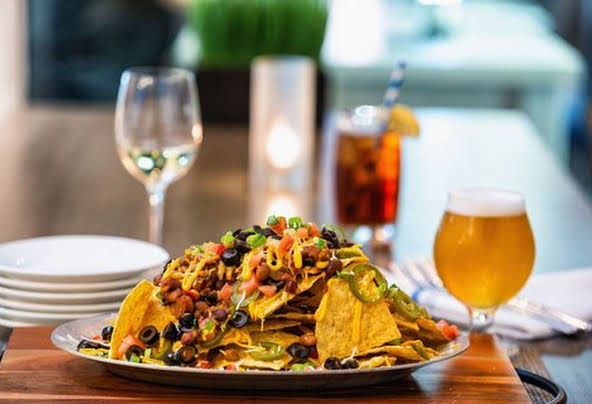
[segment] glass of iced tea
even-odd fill
[[[336,193],[337,219],[339,223],[347,227],[369,226],[372,231],[371,240],[382,240],[386,237],[385,226],[393,225],[396,220],[398,204],[401,144],[399,135],[386,127],[382,109],[374,106],[360,106],[353,109],[340,111],[337,125],[338,129],[336,163]]]
[[[437,271],[447,290],[467,306],[471,319],[471,329],[480,332],[484,331],[492,324],[495,311],[501,305],[516,295],[529,278],[535,259],[535,242],[526,211],[524,198],[520,193],[490,189],[468,189],[449,192],[447,206],[435,239],[434,256]]]

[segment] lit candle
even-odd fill
[[[275,167],[281,169],[288,169],[295,166],[300,155],[302,148],[301,141],[294,130],[283,121],[278,119],[273,125],[268,135],[266,145],[266,152],[268,161]]]

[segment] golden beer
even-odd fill
[[[435,240],[434,255],[437,271],[448,291],[471,309],[494,309],[516,295],[526,282],[531,272],[535,257],[535,244],[529,221],[525,209],[523,197],[519,194],[502,191],[480,190],[467,190],[450,194],[447,209],[442,219]]]

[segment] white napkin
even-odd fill
[[[580,269],[533,275],[519,294],[534,302],[563,311],[584,320],[592,321],[592,268]],[[424,306],[436,317],[445,319],[452,323],[467,326],[468,322],[468,316],[467,311],[463,304],[444,291],[432,288],[419,288],[404,277],[389,272],[386,276],[413,297],[420,305]],[[503,307],[497,311],[491,331],[496,334],[511,338],[524,340],[545,338],[557,334],[554,330],[546,324],[527,315],[515,312]]]

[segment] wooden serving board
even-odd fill
[[[157,385],[129,380],[111,374],[100,364],[75,357],[54,347],[49,338],[52,328],[17,328],[13,332],[0,366],[0,402],[82,402],[86,403],[119,402],[224,403],[286,402],[293,403],[349,402],[382,403],[530,403],[528,396],[510,362],[490,335],[471,335],[471,347],[466,353],[450,361],[421,369],[408,378],[395,381],[391,384],[352,389],[303,393],[237,392],[212,391]]]

